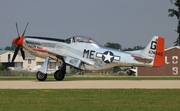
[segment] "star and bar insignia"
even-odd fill
[[[97,52],[96,57],[102,58],[102,62],[103,61],[106,63],[110,63],[114,61],[115,59],[115,61],[119,61],[120,60],[120,56],[118,56],[114,55],[111,51],[106,51],[103,53],[98,53]]]

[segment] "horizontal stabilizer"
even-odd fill
[[[135,58],[134,59],[138,61],[139,62],[147,63],[151,63],[152,61],[152,59],[147,58],[143,58],[139,56],[133,55],[131,56]]]

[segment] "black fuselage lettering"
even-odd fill
[[[90,53],[89,59],[90,58],[91,59],[95,59],[93,58],[95,51],[91,50]]]
[[[84,57],[92,59],[94,59],[94,56],[93,58],[95,51],[92,50],[88,50],[84,49],[83,56]]]
[[[89,54],[89,50],[84,49],[83,56],[84,58],[86,54],[86,58],[88,58]]]

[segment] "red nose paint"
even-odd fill
[[[14,38],[12,42],[18,46],[23,46],[24,36],[19,37],[15,38]]]

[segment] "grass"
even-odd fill
[[[179,111],[180,109],[180,90],[176,89],[51,89],[53,90],[47,89],[40,90],[26,89],[17,89],[19,90],[11,89],[0,89],[0,111],[36,111],[34,110],[43,111],[50,111],[48,110],[55,111]]]
[[[126,76],[89,76],[85,75],[87,76],[66,76],[64,80],[66,81],[66,80],[70,81],[81,80],[180,80],[180,77],[176,76],[177,77],[142,77]],[[21,77],[15,76],[0,76],[0,80],[37,80],[35,76],[25,76]],[[46,80],[48,81],[48,80],[52,81],[53,80],[55,81],[54,77],[51,75],[52,76],[48,76]]]
[[[0,89],[0,111],[37,111],[35,110],[42,111],[50,111],[48,110],[55,111],[180,111],[180,89],[37,89],[39,90],[33,89]],[[141,77],[119,76],[66,76],[64,80],[72,81],[81,80],[180,80],[180,77]],[[20,77],[14,76],[2,77],[1,75],[0,80],[36,80],[35,76],[28,77],[26,76]],[[47,81],[55,80],[53,76],[48,76]]]

